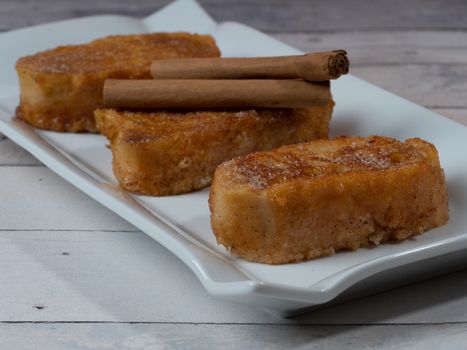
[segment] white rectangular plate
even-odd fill
[[[217,24],[193,0],[179,0],[141,21],[121,16],[99,16],[54,23],[8,32],[0,35],[0,46],[5,54],[0,57],[0,131],[34,155],[51,169],[84,192],[140,229],[171,251],[190,267],[207,290],[212,294],[284,311],[329,302],[361,280],[416,262],[425,262],[429,259],[467,248],[467,164],[462,155],[467,146],[467,128],[352,76],[343,77],[331,85],[336,104],[331,129],[331,135],[384,135],[402,139],[417,136],[434,143],[439,151],[441,161],[446,173],[450,194],[450,220],[447,225],[398,244],[385,244],[372,249],[360,249],[355,252],[342,252],[333,256],[296,264],[273,266],[258,264],[235,258],[216,242],[210,227],[207,199],[208,190],[178,196],[154,197],[130,194],[119,189],[111,169],[111,152],[105,147],[106,139],[101,135],[54,133],[35,129],[12,117],[19,93],[14,68],[15,61],[21,56],[63,44],[83,43],[97,37],[118,33],[139,33],[151,31],[184,31],[213,34],[224,56],[259,56],[295,54],[299,51],[249,27],[233,22]]]

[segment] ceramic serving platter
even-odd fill
[[[53,23],[7,32],[0,35],[0,131],[69,182],[131,223],[171,251],[194,272],[208,292],[215,295],[276,310],[284,314],[301,308],[325,304],[355,287],[376,284],[389,287],[398,283],[414,280],[423,276],[435,274],[454,261],[457,266],[463,262],[459,255],[467,246],[467,163],[464,159],[464,151],[467,147],[467,128],[351,75],[343,77],[331,84],[336,105],[331,126],[331,135],[384,135],[403,140],[414,136],[423,138],[435,144],[447,177],[450,199],[450,220],[448,224],[406,241],[395,244],[384,244],[375,248],[361,249],[355,252],[342,252],[332,256],[301,263],[272,266],[250,262],[234,257],[221,246],[217,245],[209,224],[208,189],[184,195],[161,197],[135,195],[120,190],[111,170],[111,153],[105,146],[107,142],[103,136],[92,134],[73,134],[49,132],[35,129],[13,118],[19,91],[13,64],[19,57],[59,45],[83,43],[95,38],[113,34],[159,31],[186,31],[196,33],[208,33],[214,36],[224,56],[263,56],[297,54],[299,51],[247,26],[235,22],[216,23],[195,1],[179,0],[142,20],[118,16],[98,16]]]

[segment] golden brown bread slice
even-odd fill
[[[281,147],[272,151],[255,153],[225,162],[216,169],[209,199],[212,227],[218,242],[244,258],[253,261],[271,264],[295,262],[332,254],[337,250],[357,248],[390,240],[400,240],[448,222],[448,201],[446,184],[435,147],[429,143],[417,138],[407,140],[403,143],[389,138],[373,136],[368,138],[354,137],[343,137]]]
[[[220,53],[213,39],[207,35],[194,35],[186,33],[156,33],[152,34],[112,36],[95,40],[85,45],[63,46],[18,59],[16,66],[20,87],[20,104],[15,113],[18,117],[37,127],[57,131],[86,131],[97,132],[93,114],[94,110],[102,105],[102,92],[104,80],[108,78],[129,79],[138,79],[151,78],[149,69],[152,61],[156,59],[193,57],[218,57]]]
[[[100,109],[95,112],[96,121],[100,132],[108,138],[113,155],[113,171],[122,188],[129,191],[153,195],[169,195],[193,191],[207,186],[211,183],[212,175],[217,165],[226,160],[258,150],[267,150],[286,144],[327,137],[333,103],[331,99],[326,106],[301,109],[250,110],[240,111],[156,112],[141,112],[119,111],[111,109]]]

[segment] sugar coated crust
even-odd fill
[[[150,65],[153,60],[171,58],[198,57],[218,57],[220,52],[211,36],[205,35],[197,35],[185,33],[154,33],[137,35],[117,35],[95,40],[87,44],[62,46],[18,59],[16,66],[20,87],[20,103],[16,111],[16,116],[34,126],[40,128],[57,131],[80,132],[97,132],[93,114],[94,110],[102,106],[102,93],[104,81],[109,78],[124,79],[150,79]]]
[[[113,157],[113,171],[121,187],[128,191],[152,195],[169,195],[188,192],[209,186],[216,166],[229,159],[255,151],[272,149],[281,145],[312,140],[327,137],[333,102],[329,101],[326,105],[311,108],[295,109],[278,109],[215,111],[170,111],[134,112],[111,109],[100,109],[95,112],[98,129],[109,139]]]
[[[415,138],[400,142],[390,138],[374,136],[368,138],[356,137],[341,137],[331,140],[320,140],[294,145],[284,146],[272,151],[254,153],[225,162],[218,167],[215,173],[209,199],[212,228],[218,242],[245,259],[270,264],[296,262],[333,254],[342,249],[354,250],[362,246],[374,245],[391,240],[402,240],[446,223],[448,219],[448,201],[446,181],[435,147],[428,142]]]

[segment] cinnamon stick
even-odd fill
[[[127,80],[107,79],[104,85],[104,103],[105,107],[124,108],[189,109],[244,108],[261,107],[266,108],[303,107],[326,104],[331,97],[329,82],[319,83],[313,83],[297,80],[185,80],[181,79],[171,80]]]
[[[349,62],[344,49],[326,52],[310,53],[304,55],[294,56],[250,58],[201,58],[167,59],[153,61],[151,67],[151,75],[157,79],[249,79],[253,78],[274,79],[302,79],[310,81],[326,81],[332,79],[336,79],[343,74],[347,74],[349,69]]]

